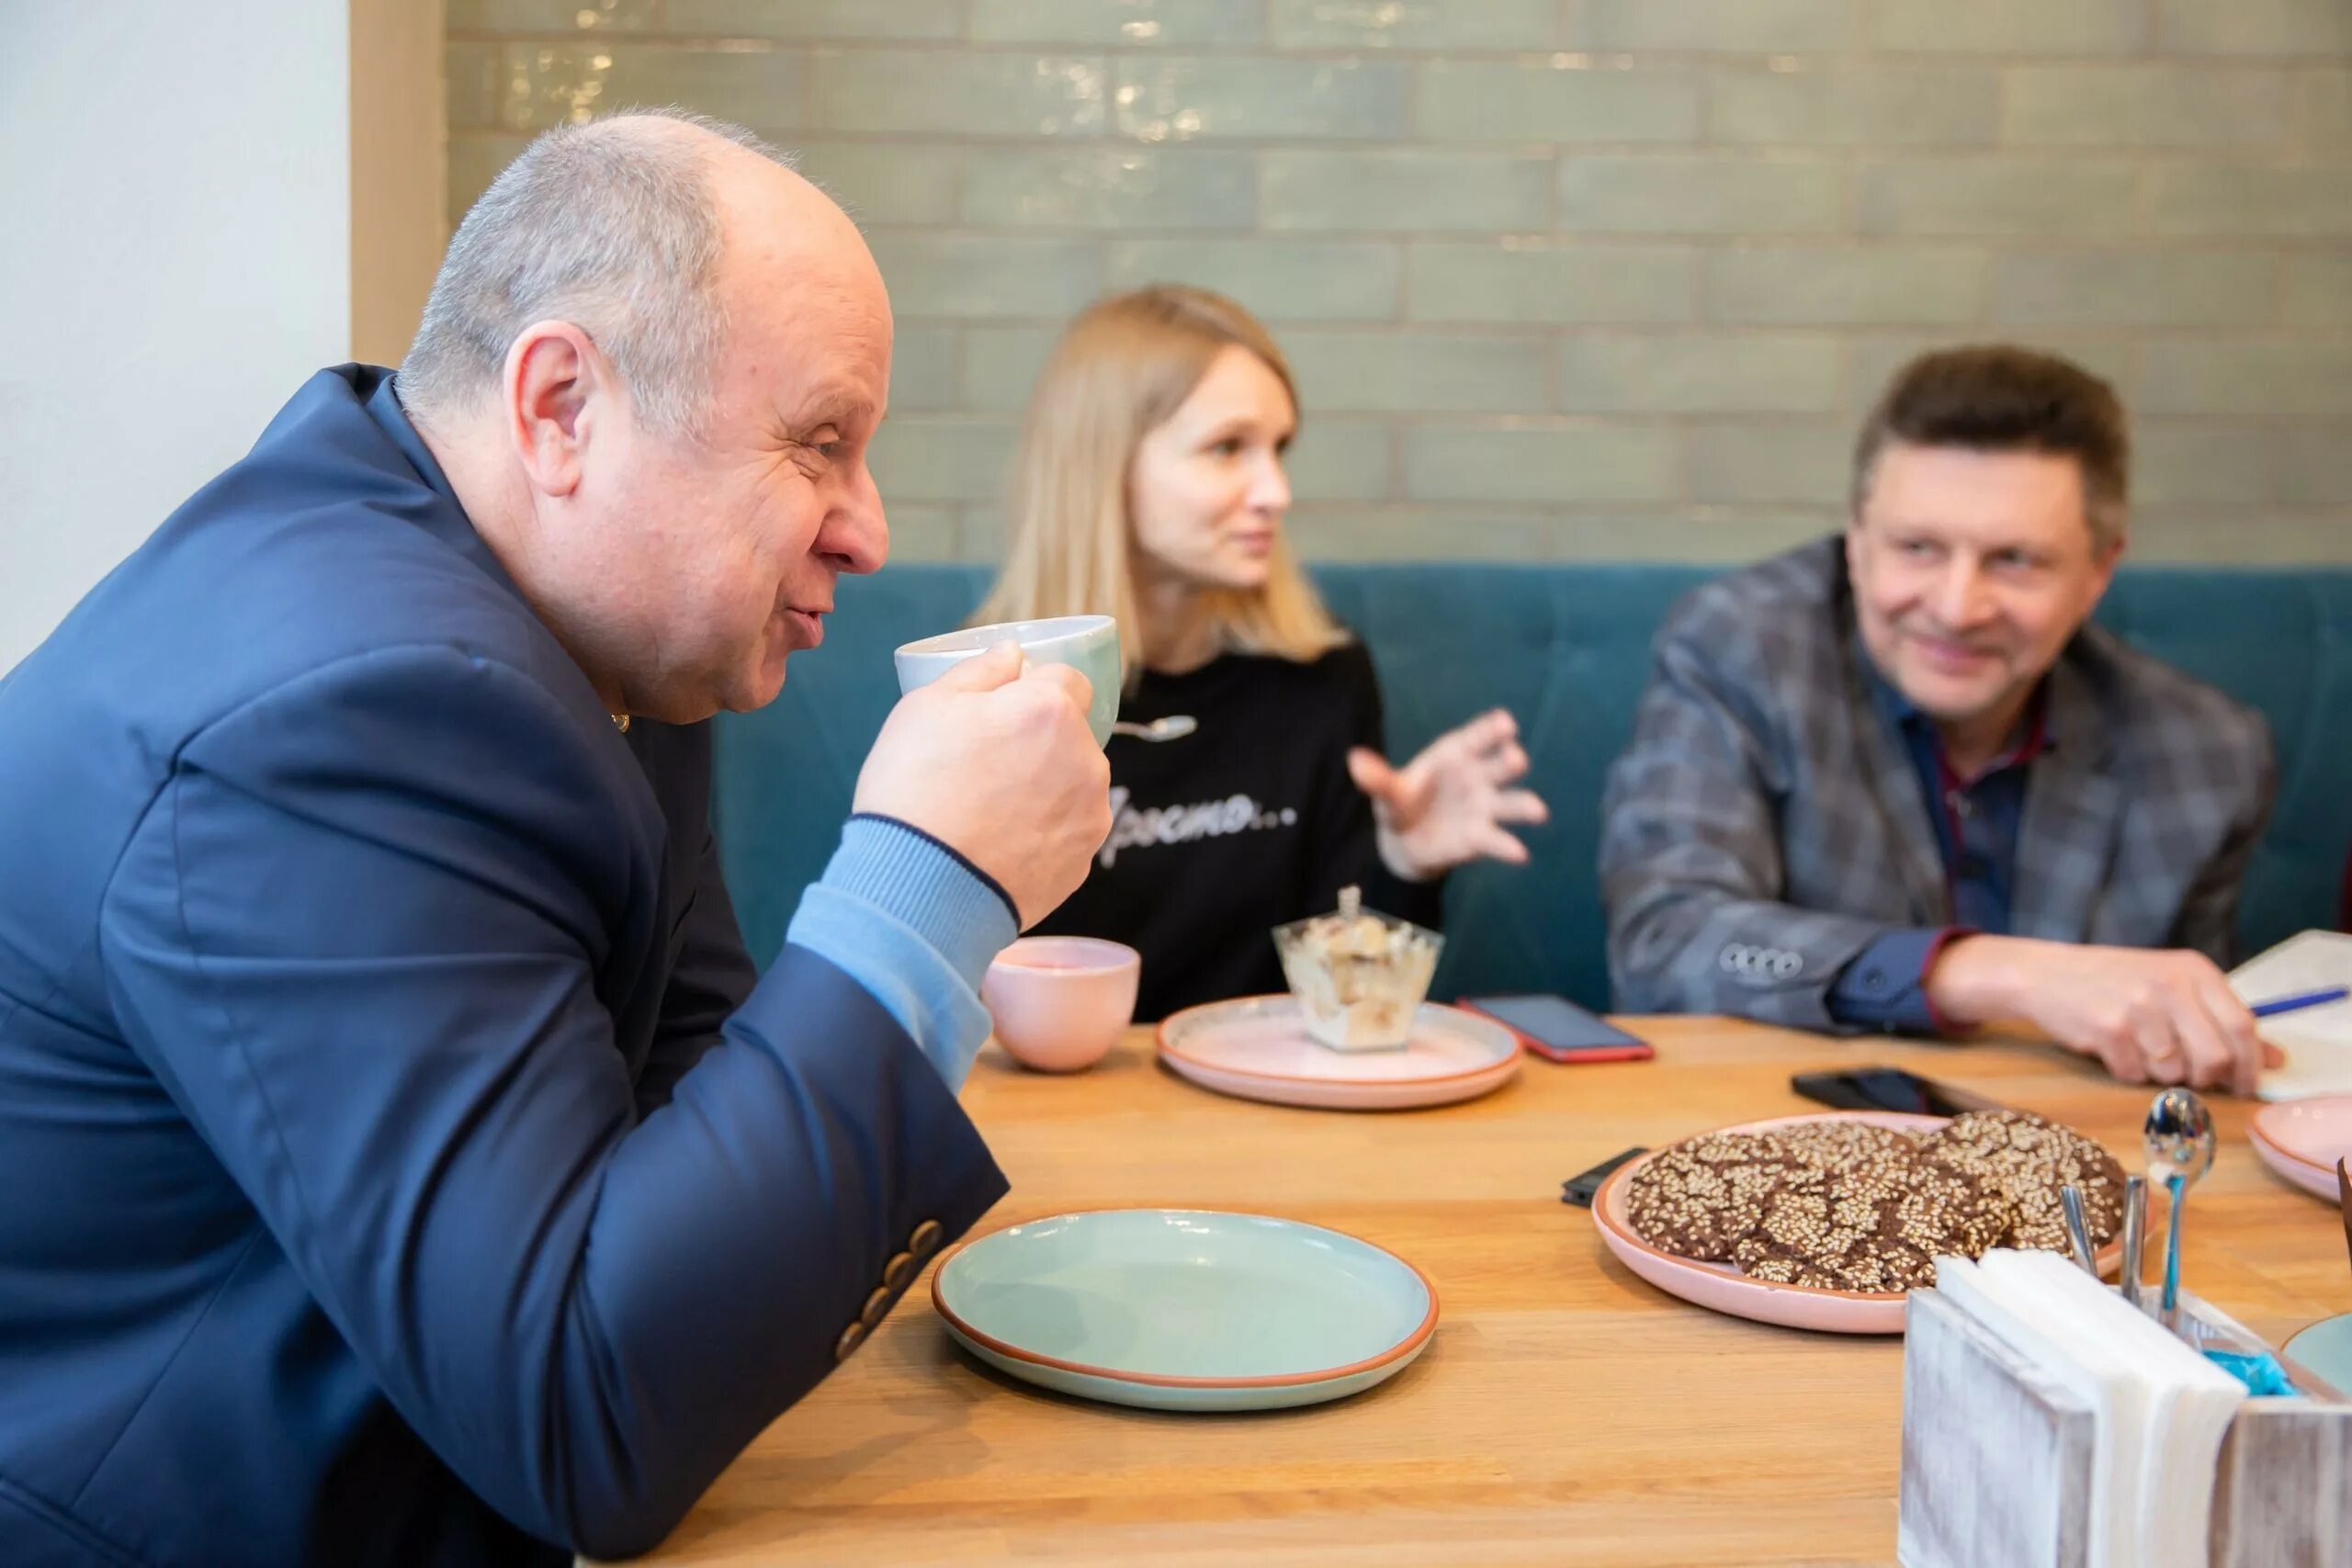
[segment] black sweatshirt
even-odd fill
[[[1362,886],[1366,907],[1435,928],[1442,883],[1407,884],[1389,873],[1378,856],[1372,805],[1349,777],[1345,757],[1351,745],[1384,750],[1381,705],[1372,661],[1361,644],[1350,643],[1307,664],[1267,656],[1227,654],[1182,676],[1145,671],[1121,705],[1123,723],[1189,715],[1199,728],[1182,739],[1156,741],[1115,734],[1109,743],[1114,825],[1082,887],[1035,929],[1041,933],[1100,936],[1133,945],[1143,954],[1137,1020],[1150,1021],[1198,1002],[1286,990],[1270,932],[1274,926],[1332,909],[1344,885]]]

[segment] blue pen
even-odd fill
[[[2252,1006],[2251,1012],[2258,1019],[2343,1000],[2352,996],[2352,987],[2337,987],[2282,997]]]

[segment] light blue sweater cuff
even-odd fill
[[[1019,934],[1011,904],[996,884],[942,844],[907,825],[882,817],[851,818],[823,878],[806,891],[786,939],[827,959],[861,984],[909,1034],[953,1089],[960,1087],[991,1025],[977,992],[989,963]]]

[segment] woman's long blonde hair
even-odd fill
[[[1077,317],[1057,346],[1032,395],[1016,457],[1011,496],[1012,536],[1006,566],[974,620],[978,624],[1084,614],[1108,614],[1118,620],[1125,677],[1132,682],[1139,667],[1142,629],[1130,558],[1129,479],[1143,436],[1174,415],[1224,348],[1238,345],[1266,363],[1297,404],[1289,365],[1263,326],[1238,303],[1212,292],[1184,286],[1156,285],[1099,301]],[[1347,641],[1278,534],[1266,582],[1253,591],[1210,590],[1204,598],[1218,649],[1309,660]]]

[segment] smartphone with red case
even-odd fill
[[[1648,1060],[1656,1055],[1651,1045],[1555,994],[1462,998],[1458,1005],[1496,1021],[1514,1035],[1525,1050],[1559,1064]]]

